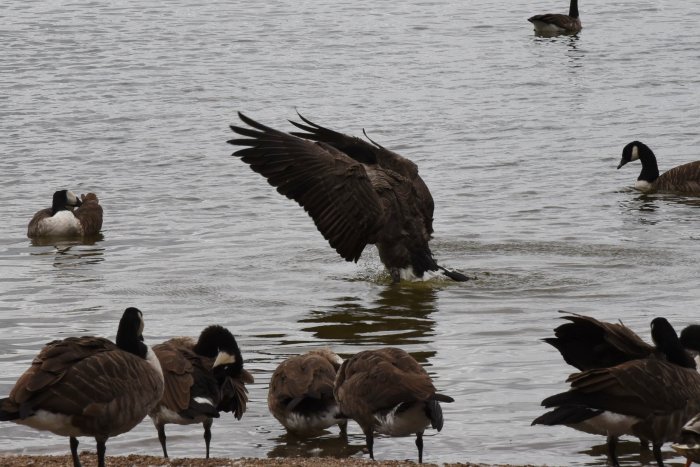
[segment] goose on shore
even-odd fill
[[[560,14],[554,14],[550,13],[546,14],[535,15],[527,19],[533,24],[536,34],[546,36],[550,36],[562,34],[575,34],[581,31],[582,28],[578,8],[578,0],[571,0],[568,15]]]
[[[334,425],[339,425],[343,436],[346,431],[347,420],[338,418],[339,412],[333,391],[336,376],[342,362],[341,358],[329,349],[323,348],[287,358],[275,369],[270,381],[268,393],[268,407],[271,413],[290,433],[300,436],[313,436]]]
[[[588,433],[607,436],[609,458],[613,465],[619,465],[616,453],[617,438],[623,435],[631,435],[652,443],[654,456],[659,466],[664,466],[660,449],[664,442],[678,440],[683,426],[691,417],[700,412],[700,375],[695,368],[694,361],[686,362],[687,366],[680,364],[687,355],[670,323],[662,318],[656,318],[651,322],[652,336],[658,350],[646,357],[629,360],[614,366],[590,369],[570,376],[567,381],[571,386],[571,390],[544,399],[542,405],[552,410],[535,419],[531,424],[564,425]]]
[[[95,193],[89,193],[78,198],[71,190],[61,190],[54,193],[51,207],[38,211],[28,224],[27,233],[28,238],[57,237],[88,237],[98,235],[102,227],[103,210]]]
[[[398,348],[387,347],[381,349],[363,351],[344,361],[340,368],[336,379],[334,393],[342,416],[356,421],[364,433],[370,458],[374,460],[374,433],[400,437],[415,434],[419,464],[423,459],[423,434],[428,425],[440,432],[443,426],[443,416],[440,402],[454,402],[453,398],[437,393],[430,377],[423,367],[408,353]]]
[[[681,433],[681,438],[678,443],[672,444],[672,448],[677,452],[687,458],[686,459],[685,467],[690,467],[693,462],[700,464],[700,413],[688,421],[683,427]]]
[[[204,436],[207,460],[210,453],[211,427],[214,418],[218,418],[221,412],[231,412],[239,421],[245,411],[248,399],[245,384],[252,384],[254,380],[251,374],[243,368],[243,361],[240,350],[234,337],[228,329],[218,325],[212,325],[204,329],[197,340],[191,337],[175,337],[153,347],[163,369],[165,388],[162,398],[149,414],[157,430],[164,457],[168,457],[164,424],[171,423],[183,425],[203,423]]]
[[[467,281],[466,275],[438,266],[428,245],[433,233],[433,199],[413,162],[373,142],[368,142],[317,125],[298,115],[304,123],[290,122],[304,132],[285,133],[265,126],[239,112],[239,118],[250,127],[230,126],[234,132],[244,137],[230,140],[230,144],[247,147],[233,153],[255,171],[265,177],[278,192],[298,202],[312,217],[319,231],[345,260],[357,262],[367,244],[376,244],[381,261],[389,271],[394,282],[404,279],[422,278],[427,271],[439,271],[456,281]]]
[[[126,308],[120,321],[115,343],[103,338],[90,336],[66,338],[48,343],[34,359],[29,369],[18,379],[9,396],[0,400],[0,421],[10,421],[70,438],[70,448],[74,467],[80,467],[77,436],[93,436],[97,443],[98,467],[105,467],[106,439],[129,431],[139,423],[161,398],[163,393],[163,376],[159,362],[155,355],[143,341],[143,316],[137,308]]]
[[[629,142],[623,149],[621,158],[618,169],[630,162],[640,160],[643,168],[634,186],[637,190],[647,193],[672,193],[686,195],[700,196],[700,160],[684,164],[671,169],[660,175],[656,158],[652,150],[646,145],[638,141]]]

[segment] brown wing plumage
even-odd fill
[[[381,204],[363,165],[329,144],[312,142],[265,126],[239,113],[240,119],[252,128],[231,126],[231,130],[247,138],[229,140],[231,144],[250,147],[236,151],[234,155],[250,165],[254,171],[263,175],[278,192],[298,202],[312,217],[318,229],[340,255],[348,261],[357,261],[366,245],[374,242],[374,235],[382,227],[383,221]]]
[[[82,201],[81,206],[74,210],[73,213],[80,222],[83,232],[81,233],[85,236],[93,236],[99,234],[102,227],[103,217],[103,209],[97,197],[94,193],[89,193],[87,194],[81,195]]]
[[[670,192],[682,194],[689,194],[700,195],[700,161],[696,161],[690,163],[684,164],[671,169],[659,176],[653,183],[653,190],[663,192]]]
[[[52,210],[50,207],[37,211],[30,221],[27,228],[27,236],[31,238],[36,237],[42,235],[40,228],[40,222],[44,219],[52,217]]]
[[[185,357],[182,351],[193,348],[194,342],[180,338],[175,338],[154,346],[152,348],[159,360],[163,371],[164,381],[164,391],[163,396],[159,404],[178,413],[188,408],[190,401],[190,389],[194,382],[194,368],[191,360]]]
[[[338,372],[335,385],[335,393],[341,413],[357,420],[362,425],[361,420],[373,417],[373,412],[389,409],[403,402],[426,401],[434,399],[436,392],[431,380],[425,369],[403,350],[395,348],[384,348],[377,350],[363,351],[345,361]]]
[[[218,406],[218,410],[226,412],[231,412],[237,420],[240,420],[247,409],[248,395],[248,391],[245,385],[254,383],[254,378],[247,370],[242,369],[240,376],[236,378],[227,376],[224,380],[220,387],[220,401]]]
[[[528,21],[533,22],[539,22],[553,25],[562,29],[573,32],[580,31],[581,28],[579,19],[563,14],[556,14],[550,13],[546,14],[536,15],[529,18]]]
[[[74,416],[71,423],[82,430],[84,434],[97,434],[111,436],[128,431],[136,425],[157,402],[163,390],[162,381],[154,372],[146,360],[124,351],[108,340],[95,337],[82,337],[50,342],[34,360],[31,366],[19,379],[7,400],[16,405],[21,419],[39,410]]]

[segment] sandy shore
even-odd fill
[[[106,458],[107,467],[254,467],[395,467],[407,465],[419,465],[409,461],[374,461],[363,459],[346,458],[340,459],[327,457],[323,458],[276,458],[272,459],[242,458],[237,459],[213,458],[208,460],[193,458],[174,458],[166,460],[161,457],[137,455],[121,456],[108,456]],[[22,455],[20,456],[0,456],[0,467],[73,467],[70,455],[54,456],[36,456]],[[83,467],[96,467],[96,454],[89,452],[81,452],[80,457]],[[457,464],[444,464],[445,467],[509,467],[511,466],[464,463]],[[427,467],[433,467],[437,464],[421,464]]]

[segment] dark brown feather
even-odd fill
[[[82,236],[94,236],[100,233],[103,221],[103,209],[97,197],[94,193],[89,193],[87,194],[81,195],[82,201],[81,206],[74,210],[74,214],[79,221],[82,227]]]

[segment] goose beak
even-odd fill
[[[618,166],[617,165],[617,169],[619,169],[627,163],[628,162],[623,159],[622,158]]]

